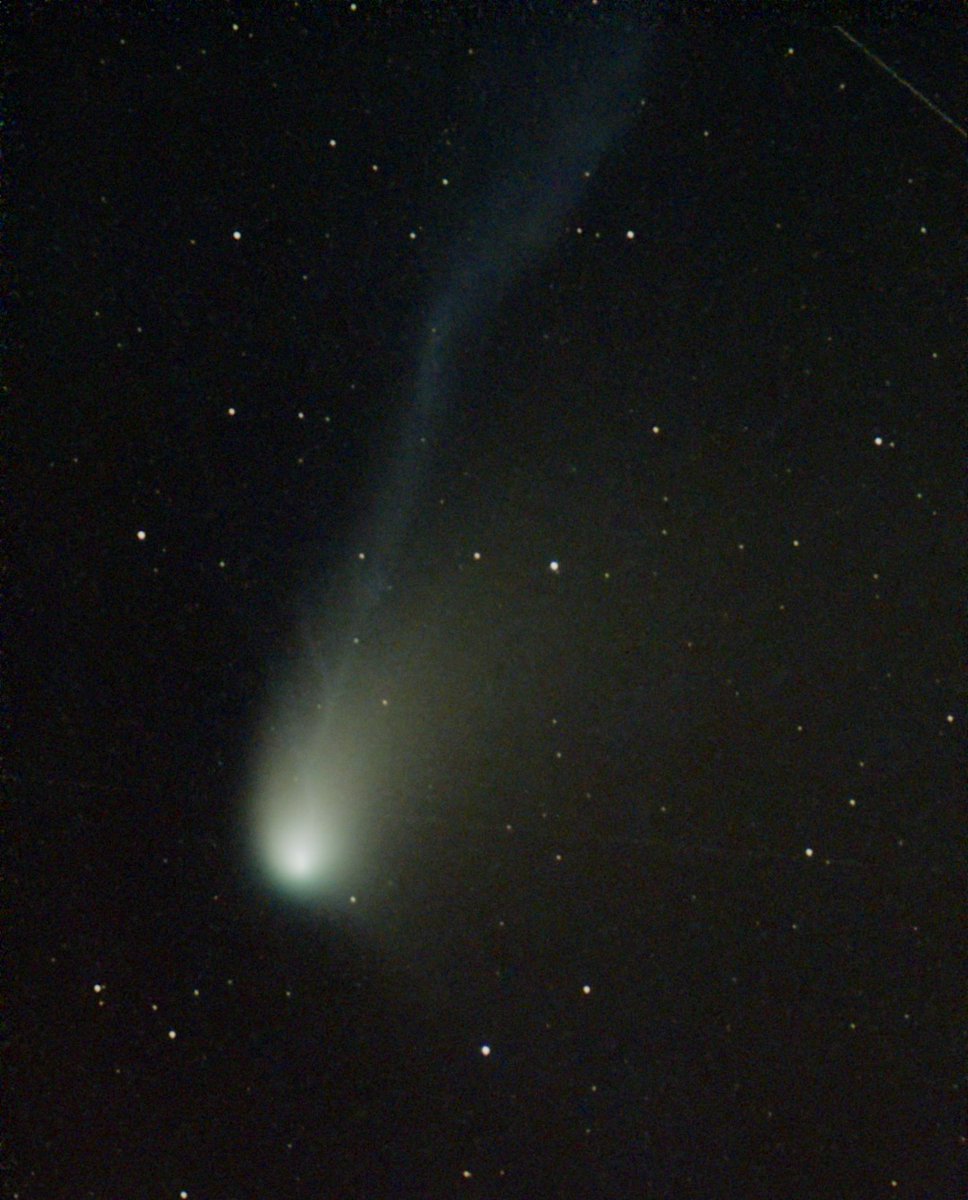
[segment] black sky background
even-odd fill
[[[625,8],[530,7],[511,19],[485,8],[366,6],[25,7],[8,31],[6,164],[8,560],[5,609],[7,988],[4,1184],[15,1197],[745,1196],[954,1196],[964,1047],[959,1010],[961,633],[963,400],[958,133],[827,24],[662,12],[651,25]],[[343,660],[354,560],[381,499],[432,311],[502,169],[514,176],[563,111],[603,21],[643,41],[637,112],[538,256],[453,349],[435,452],[414,487],[415,514],[382,589],[352,699],[384,805],[357,904],[296,905],[252,870],[244,818],[261,731],[288,702],[312,699],[317,664]],[[957,32],[941,18],[897,16],[849,30],[957,121]]]

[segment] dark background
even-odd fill
[[[959,797],[962,399],[958,191],[965,136],[821,20],[721,19],[669,5],[648,22],[617,6],[526,6],[512,17],[470,6],[20,6],[8,30],[6,95],[7,493],[4,823],[7,963],[2,1178],[10,1196],[49,1197],[948,1197],[957,1195],[963,1039],[958,1009],[963,828]],[[434,454],[411,480],[415,511],[379,584],[365,674],[396,714],[358,752],[379,760],[388,835],[372,840],[357,903],[296,904],[253,870],[245,821],[259,736],[286,694],[312,691],[306,659],[340,653],[332,598],[383,498],[432,312],[471,230],[481,262],[501,251],[478,231],[513,227],[514,214],[481,217],[501,170],[519,198],[566,185],[545,173],[513,183],[569,98],[603,20],[642,45],[638,109],[537,255],[453,345]],[[957,31],[927,15],[865,24],[840,22],[957,123]]]

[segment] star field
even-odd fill
[[[8,978],[4,1184],[13,1197],[602,1197],[955,1196],[962,1097],[958,944],[960,833],[963,340],[955,311],[963,128],[955,108],[953,32],[923,12],[874,26],[705,17],[686,6],[391,6],[356,3],[146,11],[26,6],[13,22],[7,132],[9,493],[6,826]]]

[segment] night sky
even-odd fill
[[[21,1200],[510,1198],[938,1198],[958,1196],[963,1093],[961,729],[963,246],[959,196],[965,148],[955,24],[923,15],[876,23],[710,17],[683,6],[385,4],[21,5],[8,23],[5,152],[7,488],[4,822],[7,966],[0,1185]]]

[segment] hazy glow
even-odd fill
[[[267,754],[255,792],[251,816],[251,851],[259,869],[274,886],[309,897],[335,894],[346,884],[353,847],[359,836],[357,815],[345,783],[341,785],[325,767],[301,756],[295,763],[290,749],[278,745]]]
[[[281,881],[301,885],[322,881],[328,871],[334,867],[338,857],[337,839],[325,828],[319,813],[306,812],[301,814],[284,814],[266,820],[266,857],[271,870]]]

